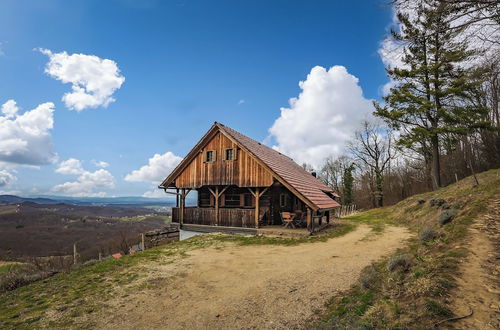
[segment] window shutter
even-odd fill
[[[237,150],[239,149],[235,148],[233,150],[233,160],[237,160]]]
[[[217,152],[215,149],[213,152],[213,162],[217,161]]]

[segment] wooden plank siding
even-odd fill
[[[226,208],[219,208],[219,226],[240,227],[244,227],[251,228],[255,227],[255,209]],[[215,209],[213,208],[185,207],[185,213],[184,224],[210,225],[214,226],[216,223]],[[173,222],[179,222],[180,216],[180,208],[172,208],[172,218]]]
[[[218,132],[179,175],[175,181],[176,188],[198,188],[205,185],[211,186],[220,185],[236,185],[240,187],[263,187],[270,186],[273,182],[273,175],[261,165],[250,155],[243,150],[239,149],[235,143],[224,135]],[[236,152],[236,160],[225,161],[225,151],[230,148],[234,148]],[[215,161],[211,162],[205,162],[206,152],[211,150],[215,151]]]

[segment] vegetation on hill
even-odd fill
[[[396,224],[407,226],[415,235],[408,246],[395,254],[365,269],[357,285],[348,292],[333,299],[328,307],[330,311],[318,328],[338,329],[427,328],[444,319],[455,316],[449,305],[450,292],[456,285],[459,264],[463,262],[469,251],[465,245],[469,226],[480,216],[486,212],[489,202],[500,195],[500,169],[481,173],[478,177],[480,184],[476,186],[472,176],[447,187],[432,192],[414,196],[390,207],[375,209],[349,217],[351,221],[368,222],[382,230],[386,224]]]
[[[414,196],[391,207],[376,209],[354,215],[320,236],[295,239],[214,234],[198,236],[191,239],[153,248],[131,256],[84,265],[68,273],[61,273],[14,290],[0,293],[0,328],[28,328],[39,327],[60,328],[80,326],[84,322],[89,327],[93,326],[87,321],[104,309],[110,308],[107,301],[118,294],[123,300],[136,291],[154,289],[156,284],[147,280],[148,265],[167,265],[186,257],[188,252],[196,249],[212,247],[219,250],[228,244],[247,245],[260,244],[277,245],[291,245],[322,241],[345,234],[361,223],[366,223],[373,227],[375,235],[389,225],[407,226],[415,236],[404,249],[364,270],[358,284],[349,291],[332,299],[328,306],[329,312],[317,327],[322,328],[415,328],[416,323],[425,329],[438,321],[453,315],[447,300],[451,289],[455,286],[458,265],[468,253],[464,243],[468,226],[485,211],[489,200],[500,195],[500,170],[492,170],[478,175],[480,186],[474,186],[473,178],[467,178],[455,184],[430,193]],[[443,226],[437,221],[450,210],[455,216]]]

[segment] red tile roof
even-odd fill
[[[326,192],[337,197],[339,196],[329,187],[325,185],[318,179],[305,170],[289,157],[238,132],[231,128],[216,122],[215,125],[224,133],[235,140],[239,144],[245,148],[258,159],[259,159],[272,171],[290,186],[319,209],[328,209],[340,206],[341,205],[325,193]]]

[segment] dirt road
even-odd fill
[[[458,329],[500,329],[500,323],[500,200],[496,199],[488,205],[488,212],[476,220],[470,229],[469,246],[470,254],[466,262],[462,264],[461,275],[458,279],[458,285],[454,293],[452,309],[459,316],[469,315],[472,310],[471,316],[450,323],[451,327]]]
[[[295,246],[236,246],[227,244],[220,248],[201,249],[190,252],[190,256],[169,265],[153,266],[148,270],[149,281],[157,286],[151,290],[144,290],[113,300],[109,309],[99,317],[97,328],[130,329],[278,329],[301,328],[314,317],[315,312],[323,310],[326,302],[337,292],[349,289],[355,282],[363,268],[383,256],[394,252],[410,235],[406,229],[401,227],[388,227],[382,234],[374,235],[368,226],[363,225],[344,236],[317,243],[308,243]]]

